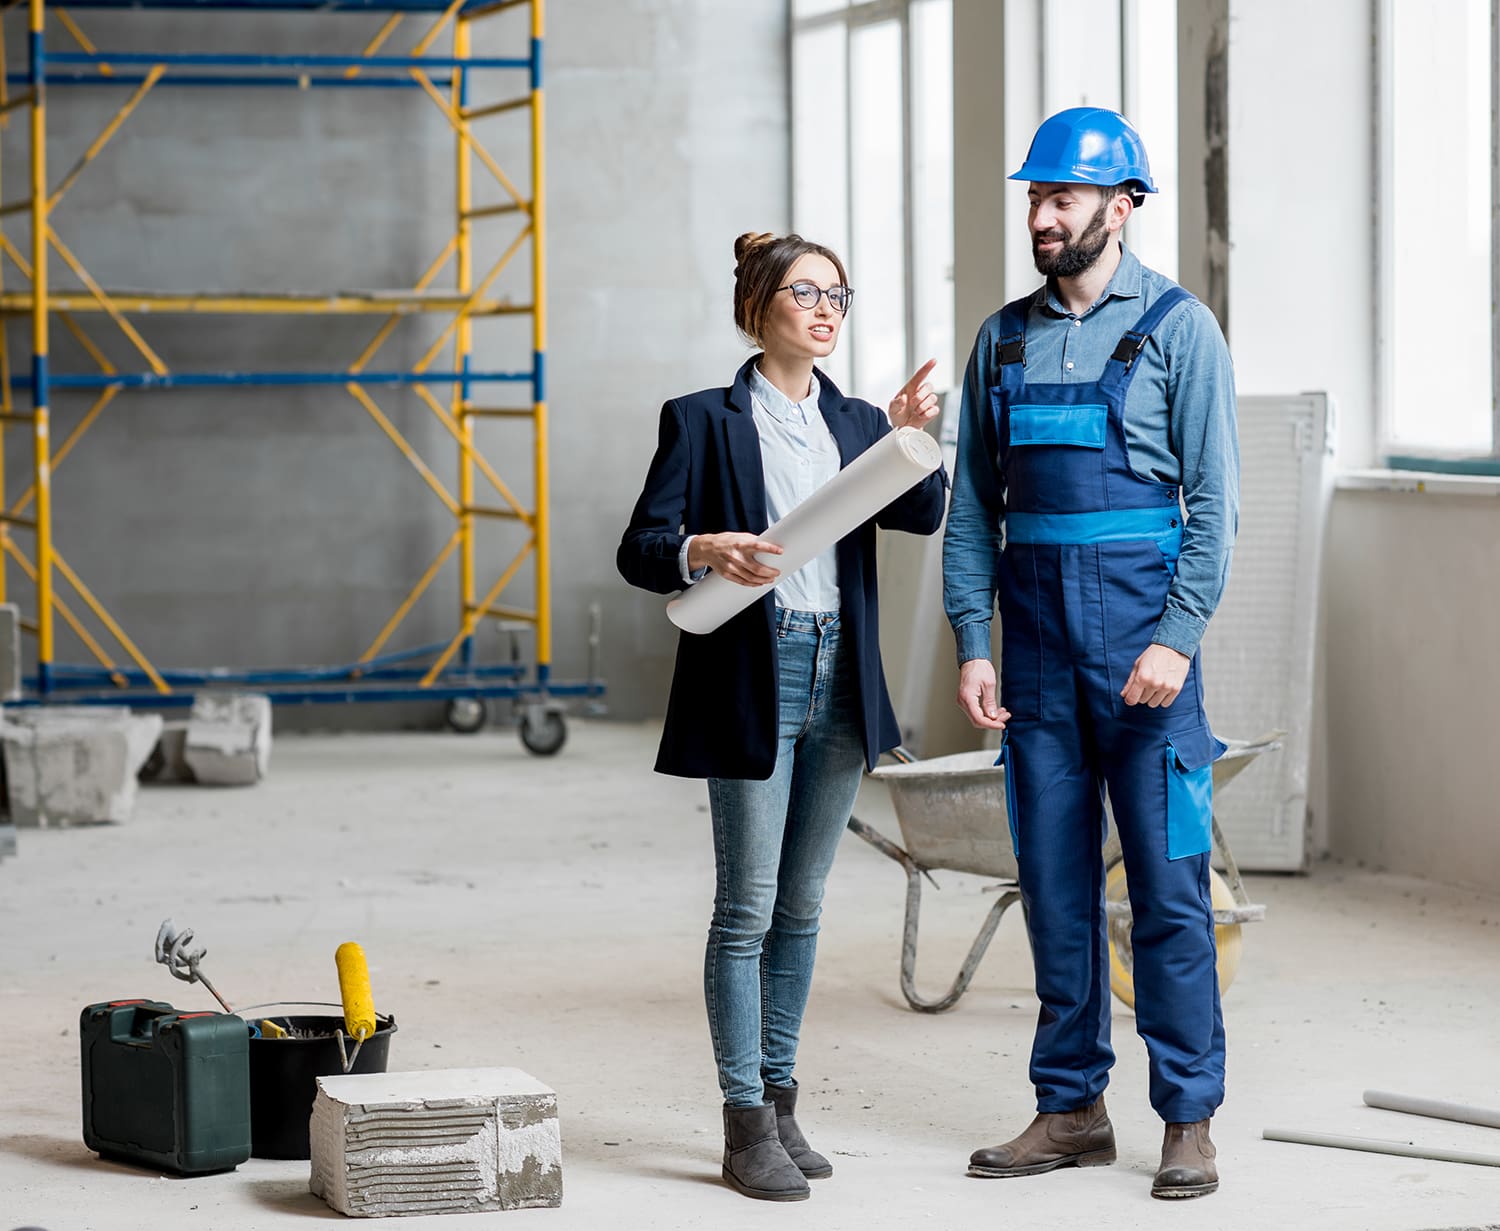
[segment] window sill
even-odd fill
[[[1500,475],[1468,475],[1436,473],[1401,469],[1369,469],[1348,471],[1335,479],[1335,489],[1342,491],[1381,491],[1416,494],[1459,495],[1482,497],[1500,497]]]

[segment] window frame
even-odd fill
[[[1500,475],[1500,0],[1489,0],[1490,79],[1489,84],[1490,214],[1490,411],[1491,439],[1489,451],[1419,451],[1394,439],[1395,393],[1394,293],[1391,282],[1394,252],[1399,240],[1394,227],[1394,184],[1395,98],[1394,61],[1396,0],[1377,0],[1374,58],[1377,181],[1375,233],[1377,282],[1372,325],[1375,335],[1375,453],[1388,468],[1442,473]]]
[[[788,64],[793,63],[793,45],[799,33],[830,27],[843,27],[845,39],[845,120],[843,177],[847,186],[844,227],[852,245],[854,233],[854,163],[852,74],[853,39],[855,30],[895,19],[898,24],[901,38],[901,135],[902,227],[905,353],[902,367],[907,374],[915,369],[920,338],[915,264],[916,252],[914,193],[914,125],[912,86],[914,74],[911,13],[913,7],[932,0],[849,0],[845,6],[810,16],[796,16],[794,0],[788,0]],[[853,330],[844,332],[848,352],[847,365],[852,378],[859,368],[858,344]],[[797,83],[788,80],[789,113],[795,116]],[[796,226],[797,203],[793,192],[790,213]],[[886,395],[892,391],[866,390],[865,395]],[[793,165],[789,181],[795,185],[797,168]],[[795,143],[790,157],[795,160]]]

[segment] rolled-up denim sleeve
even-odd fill
[[[1183,501],[1187,515],[1176,573],[1169,590],[1166,608],[1153,640],[1191,657],[1222,597],[1238,527],[1239,456],[1234,375],[1230,353],[1214,316],[1205,305],[1193,304],[1165,343],[1170,446],[1181,463]]]
[[[1004,509],[1004,486],[996,466],[997,444],[989,397],[990,378],[988,358],[993,347],[997,319],[993,317],[981,328],[967,367],[961,397],[955,469],[943,545],[943,584],[945,611],[955,634],[958,663],[991,656],[991,623],[995,609]]]

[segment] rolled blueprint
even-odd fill
[[[756,557],[787,577],[868,520],[939,467],[943,458],[940,445],[919,428],[904,427],[891,431],[760,536],[784,548],[780,556],[760,552]],[[712,573],[666,605],[671,622],[688,633],[710,633],[776,585],[743,586]]]

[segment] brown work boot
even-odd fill
[[[1194,1123],[1168,1123],[1165,1127],[1161,1165],[1154,1179],[1151,1196],[1163,1199],[1193,1198],[1215,1192],[1218,1187],[1218,1177],[1215,1163],[1216,1151],[1209,1134],[1210,1120],[1205,1119]]]
[[[1102,1095],[1087,1106],[1064,1113],[1039,1113],[1023,1133],[1009,1143],[976,1151],[971,1155],[968,1175],[981,1178],[1012,1177],[1039,1174],[1066,1166],[1101,1166],[1116,1162],[1116,1151],[1113,1131]]]

